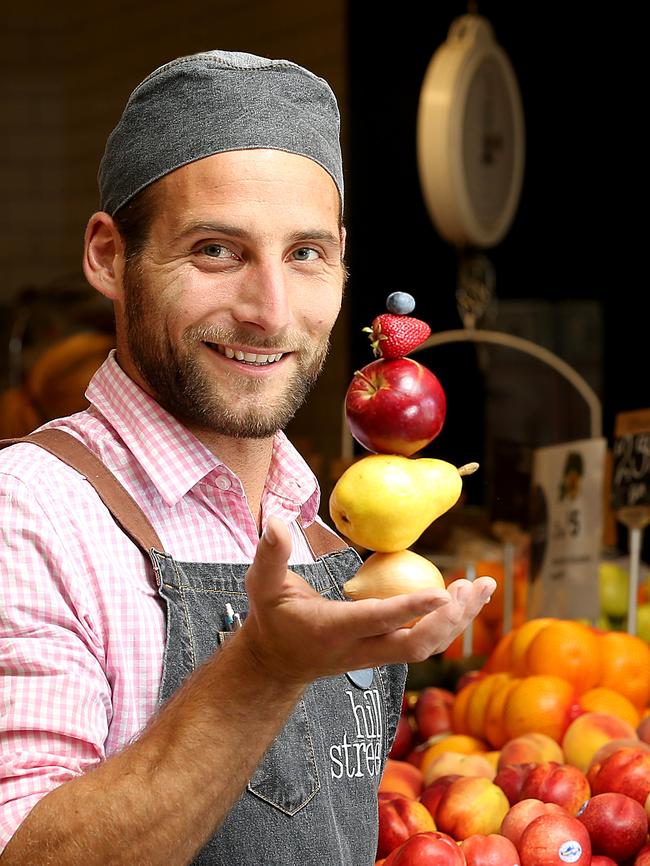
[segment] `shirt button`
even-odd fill
[[[231,480],[225,476],[219,476],[216,480],[216,485],[220,490],[225,491],[231,488],[232,484]]]

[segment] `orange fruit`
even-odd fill
[[[516,676],[522,676],[526,675],[525,656],[526,652],[530,643],[539,631],[552,622],[557,621],[553,618],[546,617],[528,620],[520,626],[515,629],[510,647],[511,672]]]
[[[451,725],[453,733],[462,734],[469,734],[469,731],[466,720],[466,712],[469,698],[480,682],[480,679],[470,681],[456,693],[451,710]]]
[[[506,702],[511,691],[521,680],[517,678],[510,677],[505,681],[497,684],[490,696],[484,718],[484,736],[488,743],[495,749],[500,749],[504,746],[508,739],[505,729],[503,715]]]
[[[522,678],[507,696],[503,712],[504,727],[508,740],[532,732],[542,733],[559,742],[572,718],[575,707],[575,691],[571,683],[561,677],[550,675],[533,675]]]
[[[609,631],[598,635],[602,657],[601,675],[598,685],[612,689],[628,698],[640,712],[650,703],[650,646],[643,640],[637,636],[622,632]]]
[[[639,712],[628,698],[610,688],[599,686],[584,692],[579,699],[580,707],[586,712],[592,712],[603,713],[614,716],[629,723],[633,728],[637,727],[641,717]]]
[[[515,632],[512,630],[500,638],[483,666],[483,670],[489,673],[504,671],[510,671],[511,667],[511,647]]]
[[[510,674],[503,672],[488,674],[481,680],[468,699],[465,715],[466,726],[470,735],[477,738],[485,739],[485,715],[490,698],[495,689],[502,683],[510,680]]]
[[[496,642],[493,632],[487,624],[479,618],[475,618],[472,623],[472,646],[471,651],[472,655],[481,656],[488,656],[492,650]],[[452,642],[444,652],[445,659],[461,659],[463,651],[463,634],[459,634]]]
[[[478,616],[483,621],[490,626],[497,626],[501,623],[503,615],[504,599],[504,566],[502,562],[488,561],[476,561],[475,566],[477,575],[490,575],[496,582],[496,588],[489,603],[484,606]]]
[[[577,692],[581,693],[593,687],[599,682],[601,670],[601,658],[599,636],[589,627],[573,620],[556,620],[546,625],[537,632],[529,643],[524,656],[526,675],[541,675],[548,674],[562,677],[574,685]]]

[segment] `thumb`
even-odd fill
[[[258,543],[254,560],[248,570],[246,578],[247,591],[259,602],[276,598],[286,577],[288,568],[288,561],[292,548],[291,538],[287,527],[279,518],[269,518],[265,529]]]

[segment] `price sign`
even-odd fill
[[[620,413],[616,418],[615,439],[613,450],[612,501],[613,508],[619,512],[645,507],[650,510],[650,410],[640,410],[635,412]]]
[[[552,616],[563,618],[596,618],[599,612],[598,575],[602,543],[606,439],[600,438],[576,441],[538,449],[534,452],[531,527],[531,562],[527,617]]]
[[[631,412],[619,413],[616,418],[613,457],[612,502],[618,520],[629,528],[630,574],[627,631],[636,634],[637,599],[643,530],[650,522],[650,408]]]

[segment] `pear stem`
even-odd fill
[[[476,472],[479,467],[479,463],[475,462],[471,462],[458,468],[459,476],[465,476],[470,475]]]

